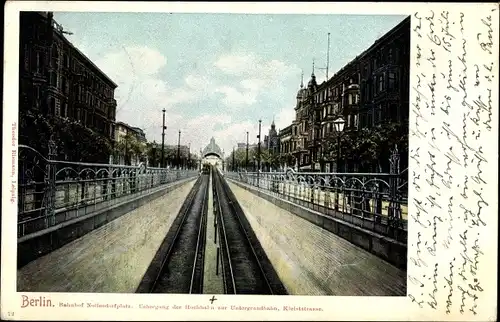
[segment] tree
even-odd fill
[[[108,163],[108,158],[112,151],[112,146],[110,138],[87,127],[77,121],[65,118],[49,115],[44,115],[36,111],[20,111],[19,143],[32,147],[44,155],[48,154],[48,142],[51,136],[55,142],[57,147],[57,154],[56,159],[78,162]]]
[[[279,166],[283,166],[287,165],[289,167],[293,167],[294,163],[293,153],[281,153],[275,158],[277,158],[277,162]]]
[[[341,160],[357,164],[361,171],[371,171],[375,166],[377,172],[388,172],[388,161],[393,148],[397,145],[401,156],[408,152],[408,126],[402,123],[388,123],[370,128],[363,128],[359,130],[348,129],[342,133],[341,137],[340,154]],[[337,142],[337,135],[334,133],[327,137],[324,143],[324,154],[327,160],[336,160],[338,147]]]
[[[126,165],[131,165],[132,158],[135,157],[139,159],[139,161],[143,161],[146,154],[146,147],[143,143],[139,142],[135,136],[131,133],[127,133],[126,135],[122,137],[115,143],[114,150],[114,154],[118,159],[120,156],[124,156],[124,160]]]
[[[261,153],[261,160],[264,166],[264,169],[268,170],[275,169],[279,166],[279,155],[273,153],[266,149],[264,149]]]

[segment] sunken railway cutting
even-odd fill
[[[207,221],[209,178],[208,174],[201,174],[190,191],[172,225],[154,257],[135,293],[160,293],[203,294],[203,285]]]
[[[236,198],[227,183],[219,172],[213,168],[213,189],[216,232],[220,248],[224,293],[231,294],[287,295],[287,291],[279,278],[245,216]]]

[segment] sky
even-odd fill
[[[119,86],[114,93],[117,104],[116,120],[144,129],[148,140],[161,143],[162,121],[162,109],[166,110],[166,144],[177,144],[180,129],[182,145],[191,145],[191,151],[198,151],[206,146],[212,136],[227,156],[238,142],[246,142],[246,131],[249,131],[249,142],[257,142],[258,120],[262,119],[262,139],[267,132],[274,118],[278,130],[290,125],[295,115],[294,108],[303,70],[305,85],[311,77],[313,59],[318,84],[326,80],[327,34],[330,33],[330,77],[406,17],[398,15],[295,15],[164,13],[123,13],[55,12],[54,18],[70,35],[65,36]]]

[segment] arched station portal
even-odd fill
[[[215,166],[221,170],[223,169],[223,163],[224,153],[216,143],[214,138],[212,137],[209,144],[203,149],[202,154],[202,165],[206,164],[210,164]]]

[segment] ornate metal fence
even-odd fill
[[[89,213],[149,192],[159,189],[166,184],[196,176],[199,171],[186,171],[147,167],[143,164],[132,166],[59,161],[54,159],[56,148],[54,142],[49,142],[48,158],[29,146],[19,145],[18,200],[18,237],[51,227],[60,223]]]
[[[254,186],[282,198],[323,213],[393,238],[406,243],[407,237],[407,203],[408,186],[407,169],[399,172],[399,155],[396,147],[390,158],[391,166],[391,173],[319,173],[297,172],[291,169],[285,172],[239,172],[225,173],[226,177]]]

